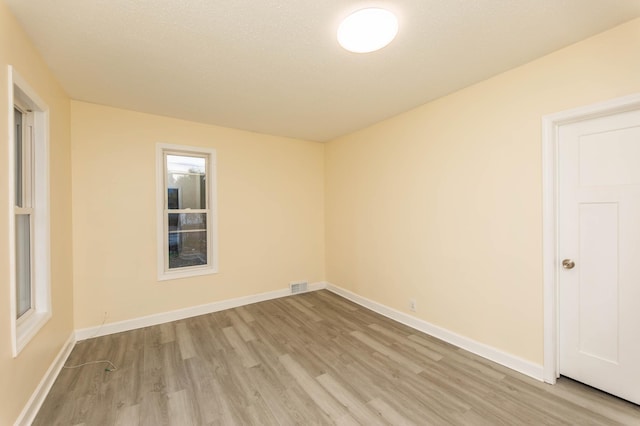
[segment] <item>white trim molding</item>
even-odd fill
[[[73,332],[62,347],[31,396],[20,414],[16,420],[14,426],[23,426],[31,425],[47,396],[49,392],[75,345],[76,341]]]
[[[435,337],[487,359],[541,381],[543,371],[542,366],[452,332],[417,318],[361,296],[328,282],[317,282],[309,285],[307,292],[316,291],[326,289],[336,294],[375,312],[422,332]],[[286,288],[269,292],[220,301],[153,315],[76,330],[75,336],[77,341],[88,339],[165,323],[233,308],[292,295],[290,289]]]
[[[103,325],[76,330],[75,336],[78,341],[146,327],[220,311],[269,300],[285,297],[292,295],[290,288],[268,292],[220,301],[186,308],[112,323],[108,323]],[[319,290],[327,287],[324,282],[309,284],[307,292]]]
[[[364,307],[419,331],[449,343],[533,378],[542,381],[543,366],[523,359],[490,346],[460,335],[430,323],[361,296],[330,283],[327,283],[326,288],[330,291]]]
[[[559,376],[558,353],[559,349],[558,334],[558,261],[558,158],[559,128],[564,125],[628,111],[640,109],[640,93],[548,115],[542,117],[543,135],[542,147],[543,193],[543,261],[544,298],[544,351],[543,376],[545,382],[553,384]]]

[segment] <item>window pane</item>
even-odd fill
[[[187,232],[169,233],[168,237],[169,247],[169,269],[192,266],[207,265],[207,233],[205,229],[204,231]]]
[[[16,215],[15,225],[16,231],[16,270],[17,318],[19,318],[31,308],[31,251],[30,228],[30,215]]]
[[[206,222],[206,213],[170,213],[168,216],[169,232],[176,232],[188,230],[206,230],[207,225]]]
[[[14,109],[15,137],[14,136],[15,144],[15,205],[19,207],[23,207],[23,154],[22,131],[22,112],[15,108]]]
[[[167,155],[166,158],[167,177],[166,175],[167,191],[168,209],[206,209],[206,160],[202,157]]]

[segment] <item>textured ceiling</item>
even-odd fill
[[[636,17],[640,16],[640,0],[408,0],[382,1],[303,0],[4,0],[16,15],[69,95],[74,99],[252,131],[324,142],[367,126],[541,56]],[[353,11],[368,6],[385,7],[397,13],[400,25],[398,37],[386,48],[370,54],[353,54],[340,49],[334,35],[341,19]]]

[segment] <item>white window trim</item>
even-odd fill
[[[217,207],[216,150],[211,148],[186,146],[174,144],[156,143],[156,205],[157,219],[156,223],[157,233],[157,278],[161,281],[218,273]],[[171,271],[166,268],[166,253],[168,249],[168,244],[165,227],[166,226],[164,214],[165,192],[164,153],[168,151],[196,155],[208,155],[207,186],[210,214],[207,226],[210,231],[208,235],[208,250],[209,264],[204,266],[197,266]]]
[[[52,316],[50,277],[50,218],[49,169],[49,109],[46,104],[16,71],[12,66],[8,66],[9,133],[8,155],[9,163],[8,167],[9,181],[8,195],[9,221],[9,258],[10,306],[12,353],[15,358],[47,322]],[[34,305],[31,314],[17,320],[16,298],[15,239],[15,165],[13,159],[15,154],[14,123],[14,104],[16,99],[32,109],[35,133],[34,142],[34,198],[33,215],[34,243],[32,247],[33,253],[33,275]]]

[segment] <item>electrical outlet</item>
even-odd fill
[[[409,302],[409,307],[410,311],[415,312],[416,312],[416,300],[414,299],[410,299]]]

